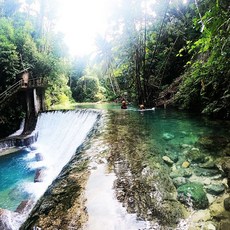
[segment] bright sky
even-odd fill
[[[59,30],[65,34],[65,41],[70,49],[70,54],[75,55],[80,55],[89,54],[93,47],[94,39],[97,34],[105,34],[107,23],[106,25],[108,14],[108,3],[113,1],[111,0],[60,0],[61,6],[59,21],[57,28]]]
[[[94,40],[97,34],[105,35],[107,24],[108,19],[110,12],[113,8],[113,5],[119,4],[119,0],[59,0],[60,6],[60,14],[59,21],[57,27],[58,30],[64,33],[65,37],[65,41],[69,48],[70,54],[74,56],[79,56],[92,53],[91,52],[95,49],[94,44]],[[185,3],[188,2],[185,0],[181,0]]]

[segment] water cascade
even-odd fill
[[[42,113],[38,119],[35,132],[38,132],[38,137],[37,142],[32,145],[23,155],[23,161],[25,161],[26,165],[30,172],[34,172],[33,176],[28,180],[24,181],[23,185],[17,186],[23,193],[29,194],[29,198],[21,203],[22,208],[19,208],[17,213],[15,210],[0,209],[0,229],[16,230],[18,229],[27,216],[32,207],[38,199],[38,198],[42,196],[48,187],[61,171],[64,166],[68,163],[78,147],[83,143],[99,119],[100,113],[95,110],[77,110],[75,111],[57,111]],[[32,205],[28,205],[28,200],[34,204]],[[2,181],[2,174],[1,179]]]

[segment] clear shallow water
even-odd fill
[[[150,156],[162,158],[162,156],[172,152],[181,157],[181,145],[186,144],[197,147],[201,139],[205,137],[211,137],[215,142],[219,137],[226,138],[229,142],[230,131],[228,122],[217,121],[213,121],[191,114],[185,113],[180,111],[157,109],[154,111],[138,111],[138,109],[130,106],[127,110],[121,110],[119,104],[99,104],[78,106],[82,108],[90,108],[108,110],[106,126],[106,135],[111,145],[112,151],[117,151],[129,158],[129,162],[133,167],[133,172],[139,172],[142,165],[142,160],[146,160],[143,156],[149,155]],[[78,135],[82,141],[86,135],[81,136],[84,129],[82,126],[83,123],[94,123],[94,119],[88,118],[83,116],[81,122],[79,122],[79,117],[73,120],[79,127],[77,128],[78,132],[67,132],[73,125],[72,117],[67,114],[56,114],[61,120],[57,120],[51,115],[41,119],[38,126],[41,131],[37,145],[37,151],[45,154],[49,152],[53,154],[45,156],[44,166],[51,166],[51,172],[59,162],[63,162],[63,155],[71,156],[79,142],[75,139]],[[217,148],[207,149],[201,149],[209,155],[221,155],[224,147],[218,142],[213,144]],[[33,164],[34,157],[29,153],[27,157],[29,168],[34,171],[36,164]],[[33,180],[33,175],[27,178],[32,181],[31,186],[34,185]],[[21,177],[27,180],[26,172]],[[10,188],[2,194],[10,193]],[[0,196],[3,197],[3,204],[5,199],[3,195]],[[66,120],[70,121],[67,126]],[[71,148],[73,142],[74,144],[73,149]],[[23,154],[22,159],[27,155]],[[5,170],[0,175],[5,174]]]
[[[228,146],[230,142],[230,130],[229,122],[215,121],[194,114],[173,110],[156,109],[155,111],[139,111],[138,110],[109,110],[107,116],[106,129],[104,137],[109,144],[109,162],[116,172],[117,180],[117,188],[118,198],[130,212],[135,212],[138,210],[144,218],[148,217],[148,208],[152,210],[160,225],[164,224],[169,225],[169,229],[187,229],[188,225],[194,225],[187,220],[183,226],[176,226],[170,213],[178,213],[177,209],[169,208],[170,211],[167,215],[167,208],[165,209],[163,204],[169,201],[167,205],[170,205],[170,200],[177,199],[176,190],[170,177],[171,173],[176,172],[181,176],[184,169],[182,164],[187,161],[191,163],[187,172],[192,175],[189,179],[192,182],[203,184],[204,188],[208,184],[222,183],[223,178],[220,172],[217,176],[221,179],[219,180],[203,173],[202,168],[199,167],[200,163],[211,161],[219,160],[227,154]],[[206,161],[193,161],[195,156],[191,156],[191,149],[198,151],[198,158]],[[166,156],[174,160],[173,167],[169,166],[162,158]],[[149,165],[154,175],[147,180],[142,175],[148,172]],[[209,193],[211,203],[218,198],[214,196],[212,198]],[[156,197],[156,201],[148,196],[150,193],[154,194],[150,197]],[[136,202],[130,203],[128,196]]]
[[[9,155],[5,155],[0,158],[0,207],[6,209],[13,211],[17,208],[21,201],[29,198],[29,193],[23,192],[22,189],[22,183],[27,182],[33,181],[34,177],[34,170],[28,167],[28,161],[25,159],[29,151],[24,150],[20,150],[16,152]]]

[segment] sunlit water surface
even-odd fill
[[[108,110],[107,119],[108,117],[107,132],[110,132],[113,143],[123,138],[127,145],[127,154],[132,154],[131,152],[136,148],[141,148],[136,145],[140,142],[148,145],[148,154],[151,154],[151,150],[156,155],[163,156],[168,150],[179,153],[181,145],[186,144],[196,146],[201,137],[212,136],[216,137],[223,136],[229,139],[230,134],[229,123],[221,121],[212,121],[206,118],[194,114],[171,110],[158,109],[152,110],[140,111],[133,106],[129,106],[127,110],[121,110],[119,104],[93,104],[77,105],[77,108],[90,108]],[[0,174],[1,178],[0,185],[0,208],[2,208],[14,211],[17,207],[21,200],[29,199],[30,193],[23,191],[22,186],[24,182],[28,182],[33,183],[35,168],[38,167],[39,162],[35,163],[36,167],[33,166],[34,158],[34,154],[31,156],[27,150],[22,150],[16,153],[1,157],[0,166]],[[42,130],[42,134],[39,138],[37,148],[41,153],[51,152],[53,153],[44,160],[47,160],[42,163],[44,167],[50,166],[51,170],[55,169],[55,164],[62,160],[62,156],[69,144],[74,141],[76,142],[70,149],[68,157],[64,162],[67,163],[76,148],[84,139],[85,135],[80,136],[80,140],[74,139],[80,132],[72,132],[67,135],[59,135],[62,132],[65,125],[65,116],[68,120],[68,114],[64,114],[61,122],[57,120],[53,120],[52,116],[47,115],[44,122],[40,122],[37,126]],[[83,123],[88,121],[91,127],[95,121],[96,117],[93,114],[92,119],[87,116],[82,118]],[[220,150],[212,149],[209,153],[210,155],[221,154]],[[62,130],[58,132],[58,127],[61,123]],[[81,127],[81,124],[75,119],[77,126]],[[54,135],[50,132],[53,128],[56,130]],[[54,158],[57,149],[60,153]],[[45,128],[50,125],[51,130]],[[55,116],[62,116],[62,113]],[[71,127],[71,122],[67,124]],[[87,130],[91,129],[87,125]],[[45,142],[46,147],[42,146]],[[48,146],[49,142],[53,145]],[[104,178],[106,183],[106,179],[110,176]],[[56,173],[61,172],[59,169]],[[61,146],[64,142],[64,147]],[[112,174],[111,178],[115,177]],[[5,180],[2,179],[4,176]]]

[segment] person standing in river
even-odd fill
[[[121,105],[121,109],[127,109],[127,104],[125,99],[122,99]]]

